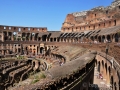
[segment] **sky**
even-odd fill
[[[34,27],[47,27],[48,31],[60,31],[63,23],[65,19],[67,14],[75,12],[81,12],[79,11],[89,10],[95,7],[100,6],[105,6],[105,7],[110,5],[113,0],[0,0],[0,25],[17,26]]]

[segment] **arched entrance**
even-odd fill
[[[98,61],[98,72],[100,72],[100,68],[101,64],[100,66],[100,61]]]
[[[101,36],[99,36],[98,39],[99,42],[101,42]]]
[[[47,35],[43,35],[42,37],[42,41],[46,41]]]
[[[104,69],[104,61],[102,59],[102,65]]]
[[[113,88],[114,79],[113,81],[113,76],[111,76],[110,82]]]
[[[53,42],[53,38],[50,38],[50,42]]]
[[[40,47],[40,54],[44,54],[44,48],[42,47]]]
[[[111,42],[111,40],[110,35],[107,35],[107,41],[110,42]]]
[[[114,37],[115,38],[115,42],[118,42],[118,37],[119,39],[117,32]]]
[[[93,41],[94,41],[94,37],[92,36],[89,38]]]
[[[102,38],[102,42],[106,41],[105,40],[105,36],[103,34]]]
[[[21,51],[20,47],[19,49],[18,47],[18,53],[22,52]]]

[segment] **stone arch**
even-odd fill
[[[47,35],[42,35],[42,41],[46,41]]]
[[[104,61],[102,59],[102,65],[104,69]]]
[[[101,64],[99,60],[98,62],[98,72],[100,72],[100,68]]]
[[[119,38],[117,32],[114,37],[115,38],[115,42],[119,42],[118,41]]]
[[[38,41],[41,41],[41,37],[38,37]]]
[[[110,81],[111,85],[113,86],[114,81],[113,76],[111,76]]]
[[[99,36],[98,39],[99,42],[101,42],[101,36]]]
[[[107,74],[107,63],[105,63],[105,68]]]
[[[104,34],[102,37],[102,42],[104,42],[105,38]]]
[[[18,48],[18,53],[22,52],[21,51],[21,48]]]
[[[53,38],[50,38],[50,42],[53,42]]]
[[[112,41],[114,38],[114,34],[112,34]]]
[[[94,41],[94,37],[92,36],[89,38],[93,41]]]
[[[57,38],[54,38],[54,42],[58,41],[57,40]]]
[[[110,35],[107,35],[107,41],[110,42],[111,42],[111,40]]]
[[[94,38],[97,40],[97,36],[98,38],[97,34]]]
[[[43,52],[44,48],[42,47],[40,47],[40,53],[43,54]]]
[[[109,76],[111,72],[111,67],[109,65],[108,70]]]
[[[114,20],[114,26],[116,26],[116,20]]]

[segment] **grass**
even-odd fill
[[[35,74],[29,77],[31,79],[32,79],[31,85],[32,84],[33,84],[39,81],[41,80],[39,79],[43,79],[47,77],[41,72],[36,74]]]
[[[25,59],[25,57],[23,56],[18,56],[17,59]]]

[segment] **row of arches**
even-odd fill
[[[104,28],[115,26],[117,25],[117,21],[115,20],[111,20],[113,21],[107,21],[102,23],[98,23],[94,25],[81,26],[73,27],[68,27],[66,28],[62,27],[62,32],[78,32],[82,30],[92,30]]]
[[[108,35],[95,36],[93,36],[92,35],[91,40],[95,41],[93,40],[97,40],[99,42],[119,42],[120,36],[117,32],[116,34]]]
[[[96,61],[95,66],[97,67],[97,71],[103,75],[103,79],[106,80],[107,85],[108,85],[114,89],[112,90],[120,90],[119,85],[120,85],[119,80],[119,75],[118,71],[114,68],[111,62],[105,59],[107,58],[103,57],[101,56],[103,55],[97,55],[96,57]]]

